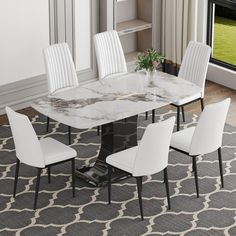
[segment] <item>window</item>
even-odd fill
[[[231,69],[236,70],[236,0],[209,0],[208,11],[208,44],[212,47],[212,51],[211,62]]]

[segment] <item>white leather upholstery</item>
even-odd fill
[[[57,44],[47,47],[49,48],[44,49],[44,59],[46,67],[46,71],[48,80],[48,84],[49,92],[50,94],[62,88],[78,86],[79,84],[77,76],[76,71],[70,51],[69,47],[67,43],[59,43],[61,44]]]
[[[127,73],[127,68],[125,59],[121,43],[117,32],[113,30],[114,31],[109,31],[97,34],[94,36],[94,40],[95,48],[97,59],[99,75],[99,79],[103,79],[111,74],[120,73]]]
[[[176,132],[172,134],[171,143],[171,147],[176,148],[185,152],[189,153],[192,139],[195,128],[196,127],[192,127]]]
[[[11,108],[7,107],[6,106],[6,111],[9,121],[15,145],[16,155],[19,160],[24,163],[31,166],[38,167],[42,167],[42,169],[45,165],[45,161],[44,160],[42,151],[36,134],[27,116],[14,112]]]
[[[222,140],[223,132],[228,111],[231,99],[229,98],[220,102],[206,106],[199,120],[194,133],[191,145],[190,151],[190,155],[206,154],[216,150],[217,149],[222,146]]]
[[[68,146],[67,146],[56,140],[51,138],[40,139],[40,144],[44,158],[45,162],[45,165],[49,165],[55,163],[76,157],[77,155],[76,151]]]
[[[175,102],[173,104],[180,106],[186,104],[195,100],[202,97],[202,93],[197,93],[195,94],[194,94],[188,97],[186,97]]]
[[[171,147],[173,147],[186,152],[190,155],[194,156],[197,155],[201,155],[205,154],[210,153],[218,149],[222,144],[222,139],[225,122],[230,103],[230,98],[229,98],[217,103],[206,106],[200,117],[196,128],[192,127],[186,129],[175,133],[173,133],[171,140]]]
[[[7,114],[11,128],[15,145],[16,153],[17,158],[23,163],[32,166],[40,168],[44,168],[46,165],[62,161],[76,157],[76,151],[73,149],[51,138],[46,138],[39,141],[35,132],[27,116],[18,113],[14,111],[10,108],[6,107]]]
[[[106,162],[111,165],[115,167],[125,171],[129,173],[132,173],[135,159],[137,153],[138,147],[138,146],[131,148],[115,153],[111,155],[106,158]]]
[[[178,75],[178,77],[185,79],[197,85],[201,88],[202,88],[201,96],[199,97],[203,98],[204,96],[204,92],[206,76],[207,71],[211,52],[211,47],[205,44],[194,41],[190,41],[184,55]],[[179,105],[183,105],[187,102],[185,101],[179,101],[173,104]],[[195,95],[195,97],[192,101],[196,99],[200,95]],[[190,103],[190,100],[186,101]]]
[[[126,171],[130,173],[135,177],[142,176],[151,175],[160,171],[167,167],[168,163],[168,157],[170,141],[175,121],[175,117],[173,117],[165,121],[158,123],[150,124],[146,129],[139,146],[134,147],[111,155],[107,157],[106,162],[111,165],[118,168]]]

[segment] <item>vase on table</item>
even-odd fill
[[[154,85],[155,72],[157,72],[155,70],[151,71],[150,70],[146,70],[146,77],[148,81],[148,83],[150,86]]]

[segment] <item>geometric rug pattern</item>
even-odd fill
[[[174,151],[170,151],[168,171],[171,199],[171,210],[167,210],[167,204],[162,172],[143,179],[143,193],[144,221],[140,221],[135,178],[131,178],[112,184],[112,204],[107,206],[107,186],[97,188],[76,177],[76,196],[72,199],[71,182],[71,165],[66,163],[52,167],[51,172],[51,185],[47,181],[47,173],[44,169],[41,179],[37,211],[33,210],[34,193],[37,169],[21,164],[20,168],[16,199],[12,198],[13,186],[16,160],[13,141],[9,125],[0,126],[0,235],[19,235],[28,236],[43,235],[47,236],[56,235],[76,235],[83,236],[110,235],[114,236],[159,235],[180,235],[191,236],[212,235],[216,236],[225,235],[236,235],[236,129],[226,124],[224,133],[222,153],[224,170],[225,187],[221,190],[217,152],[202,156],[197,159],[199,178],[200,198],[196,198],[195,187],[192,171],[191,159],[183,154]],[[96,134],[96,129],[84,130],[72,129],[72,142],[71,146],[77,150],[76,167],[92,164],[99,152],[100,144],[100,137]],[[66,144],[68,143],[67,127],[54,121],[50,125],[50,132],[46,134],[46,118],[40,115],[32,117],[32,123],[39,137],[52,137]],[[147,124],[151,122],[151,117],[146,121],[143,113],[139,118],[138,138],[141,138]],[[164,120],[177,113],[171,111],[159,110],[155,120]],[[185,128],[196,124],[197,115],[187,115],[185,124],[180,128]]]

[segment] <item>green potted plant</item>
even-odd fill
[[[153,75],[157,69],[159,64],[163,63],[165,59],[165,57],[157,52],[156,50],[152,48],[147,48],[144,53],[140,53],[137,58],[136,63],[136,67],[135,71],[145,70],[146,72],[147,78],[148,78],[150,83],[152,83]]]

